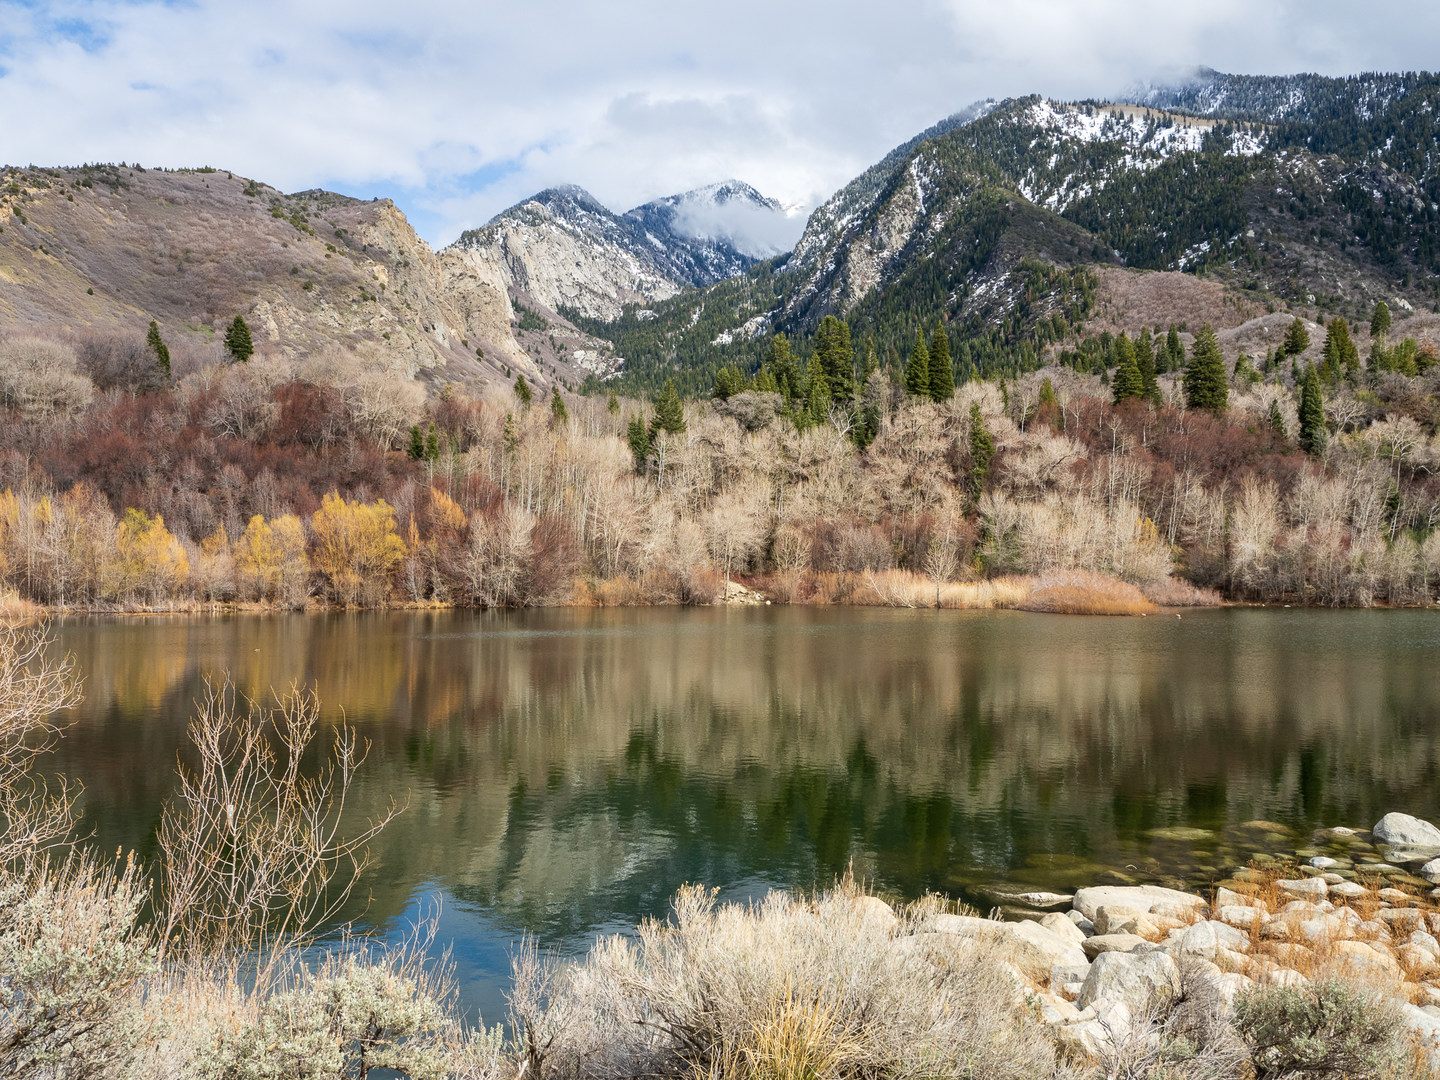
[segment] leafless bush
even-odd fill
[[[81,412],[91,401],[94,389],[90,379],[76,371],[78,361],[74,350],[58,341],[32,336],[17,336],[0,341],[0,405],[18,410],[27,418],[45,420],[72,415]]]
[[[367,844],[400,809],[396,806],[354,833],[343,832],[347,794],[367,749],[349,727],[339,726],[318,770],[302,772],[302,758],[317,740],[320,706],[315,693],[293,690],[268,709],[240,697],[229,682],[207,688],[188,731],[200,761],[197,768],[180,767],[178,790],[164,808],[159,830],[161,938],[166,947],[177,942],[185,955],[235,955],[258,950],[261,973],[273,973],[288,949],[304,945],[339,911],[369,860]]]
[[[49,656],[49,640],[42,626],[0,625],[0,865],[22,873],[48,851],[69,841],[74,823],[71,790],[62,782],[48,782],[34,772],[37,759],[53,750],[64,729],[65,719],[57,715],[79,703],[82,694],[71,660]]]

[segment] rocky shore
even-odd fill
[[[1239,994],[1265,986],[1300,986],[1322,978],[1338,978],[1393,999],[1433,1065],[1440,1068],[1440,887],[1440,827],[1407,815],[1391,813],[1369,830],[1328,829],[1314,839],[1328,854],[1290,853],[1237,869],[1207,895],[1151,885],[1099,885],[1065,893],[1022,893],[1013,899],[1032,908],[1029,917],[989,918],[952,914],[936,915],[928,932],[999,944],[1013,982],[1016,1001],[1033,1007],[1071,1057],[1090,1058],[1146,1020],[1156,1001],[1180,995],[1184,979],[1205,979],[1222,1010],[1231,1010]]]

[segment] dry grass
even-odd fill
[[[1159,609],[1134,585],[1103,575],[1085,571],[1074,570],[1047,574],[1039,578],[1022,606],[1022,610],[1068,614],[1117,615],[1137,615],[1154,613]]]
[[[0,622],[16,623],[33,621],[43,615],[43,608],[12,590],[0,591]]]
[[[1224,602],[1222,596],[1215,590],[1196,586],[1189,582],[1171,577],[1168,577],[1157,582],[1147,583],[1140,587],[1147,599],[1161,607],[1208,607],[1219,606]]]
[[[1019,988],[990,946],[922,931],[933,904],[893,917],[877,909],[852,882],[810,900],[776,892],[755,906],[717,905],[712,891],[688,887],[677,896],[671,920],[643,924],[636,939],[604,938],[581,963],[559,968],[537,964],[531,953],[517,962],[513,1021],[526,1049],[526,1073],[537,1080],[676,1075],[741,1080],[825,1080],[832,1077],[884,1076],[900,1080],[946,1075],[982,1080],[1031,1080],[1064,1075],[1045,1029],[1021,1004]]]
[[[1432,933],[1440,926],[1440,900],[1407,885],[1397,888],[1406,898],[1383,900],[1377,895],[1382,882],[1359,871],[1356,878],[1372,890],[1354,899],[1332,894],[1327,898],[1340,922],[1315,923],[1313,912],[1286,912],[1285,908],[1299,898],[1280,889],[1279,882],[1295,871],[1251,865],[1246,880],[1230,883],[1227,887],[1263,905],[1270,916],[1269,921],[1256,920],[1249,929],[1250,956],[1313,980],[1333,976],[1368,986],[1391,997],[1419,1005],[1432,1004],[1426,987],[1440,988],[1440,966],[1419,962],[1399,951],[1415,928]],[[1392,957],[1395,967],[1372,963],[1367,953],[1356,949],[1362,944],[1380,956]],[[1398,909],[1413,909],[1415,916],[1388,916],[1399,922],[1387,922],[1381,913]]]

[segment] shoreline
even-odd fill
[[[1068,893],[1015,892],[1003,916],[999,907],[988,916],[944,913],[933,918],[933,931],[995,946],[1015,989],[1051,1031],[1059,1047],[1071,1056],[1097,1059],[1122,1040],[1156,1008],[1156,996],[1181,995],[1183,981],[1200,977],[1212,987],[1219,1016],[1232,1015],[1238,996],[1270,987],[1305,987],[1335,979],[1394,1002],[1402,1022],[1434,1069],[1440,1064],[1440,829],[1419,819],[1392,812],[1370,830],[1339,827],[1317,830],[1310,845],[1237,868],[1207,891],[1158,886],[1093,884]]]

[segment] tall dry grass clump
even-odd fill
[[[1137,586],[1106,575],[1080,570],[1050,572],[1037,579],[1021,607],[1028,611],[1069,614],[1134,615],[1155,613],[1158,609]]]
[[[714,891],[690,886],[677,895],[670,921],[647,921],[633,940],[615,936],[598,942],[584,961],[568,967],[546,966],[530,951],[517,962],[513,1011],[527,1075],[550,1080],[663,1076],[764,1080],[798,1078],[966,1076],[979,1080],[1032,1080],[1064,1074],[1043,1027],[1020,1005],[1012,978],[989,945],[971,942],[958,947],[949,934],[912,933],[925,909],[894,915],[866,898],[851,881],[809,900],[776,893],[754,906],[717,905]]]

